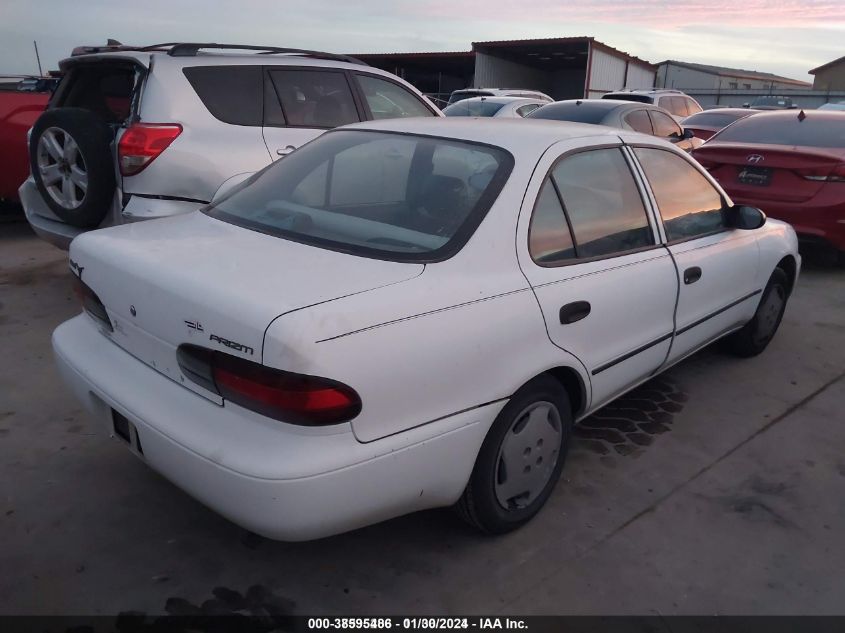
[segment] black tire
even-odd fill
[[[569,445],[572,427],[572,413],[567,392],[552,376],[544,375],[532,380],[517,391],[497,417],[482,445],[468,484],[455,509],[461,518],[474,527],[486,533],[493,534],[506,533],[527,523],[545,504],[559,479]],[[513,506],[506,508],[497,500],[496,485],[500,475],[500,451],[506,436],[518,422],[526,408],[536,403],[549,403],[556,408],[560,424],[560,443],[551,475],[540,493],[523,507]]]
[[[92,112],[81,108],[58,108],[43,112],[33,127],[29,148],[31,171],[43,199],[56,216],[70,225],[82,228],[94,227],[100,224],[106,215],[112,203],[116,187],[115,170],[111,149],[113,133],[110,127]],[[55,137],[66,140],[68,135],[78,146],[77,158],[73,162],[84,169],[87,180],[87,190],[75,189],[74,195],[79,198],[74,207],[58,202],[47,188],[39,166],[39,143],[48,130]],[[48,160],[54,161],[60,170],[68,170],[72,166],[66,160],[51,156]]]
[[[726,342],[730,351],[741,357],[752,357],[761,353],[767,346],[774,336],[778,329],[784,313],[789,295],[789,282],[786,272],[776,267],[763,292],[755,315],[744,327],[728,337]]]

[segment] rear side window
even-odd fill
[[[207,109],[218,120],[231,124],[249,126],[262,126],[262,71],[260,66],[205,66],[203,67],[187,67],[183,69],[184,74]]]
[[[533,260],[538,263],[552,263],[574,258],[575,252],[571,233],[558,195],[551,178],[547,178],[542,187],[533,212],[529,229],[529,252]]]
[[[345,73],[337,71],[319,71],[294,69],[286,70],[275,69],[269,71],[270,76],[280,103],[288,126],[316,128],[332,128],[360,120]]]
[[[636,110],[625,116],[625,122],[632,130],[650,135],[654,134],[653,133],[652,125],[646,110]]]
[[[790,113],[786,116],[759,114],[745,118],[726,128],[713,139],[717,142],[740,142],[760,144],[838,148],[845,147],[845,118],[837,113],[816,115],[810,113],[801,121],[797,114]]]
[[[620,149],[612,148],[578,153],[564,158],[553,170],[551,175],[573,233],[573,247],[577,258],[600,257],[623,253],[653,245],[654,241],[643,203],[628,165]],[[566,246],[558,235],[558,249],[564,259],[569,255]],[[552,250],[538,250],[544,262],[552,262]],[[537,206],[546,212],[547,203],[541,206]],[[559,224],[556,233],[564,234]],[[541,194],[549,196],[547,187]]]
[[[663,138],[682,136],[681,129],[674,119],[660,111],[652,110],[650,113],[654,129],[654,135]]]
[[[646,175],[657,202],[669,242],[694,238],[722,230],[727,226],[723,209],[723,202],[719,193],[701,173],[685,160],[669,151],[646,148],[635,148],[635,153]]]
[[[435,116],[433,112],[417,97],[412,93],[396,83],[369,75],[356,74],[357,79],[374,119]]]

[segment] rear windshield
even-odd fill
[[[210,216],[256,231],[343,252],[396,261],[438,261],[452,255],[466,242],[498,195],[512,167],[514,159],[504,149],[462,141],[383,132],[341,130],[329,132],[253,176],[246,184],[205,210]]]
[[[463,100],[447,107],[443,111],[444,115],[451,116],[492,117],[505,105],[502,103],[493,103],[486,101],[469,101]]]
[[[586,123],[595,124],[600,124],[606,117],[613,108],[600,107],[582,102],[580,105],[574,103],[554,103],[543,106],[530,113],[526,118],[537,119],[545,119]]]
[[[721,132],[710,141],[752,143],[770,145],[804,146],[828,148],[839,148],[845,146],[845,115],[807,116],[802,122],[797,114],[786,117],[759,115],[742,119]]]
[[[466,91],[460,92],[452,93],[448,101],[449,105],[457,102],[462,100],[480,96],[492,96],[492,93],[484,91]]]
[[[701,125],[711,127],[722,128],[732,123],[736,120],[750,115],[752,113],[732,114],[727,114],[715,112],[702,112],[690,116],[683,120],[684,126],[690,126]]]
[[[779,96],[761,96],[752,100],[751,107],[760,106],[788,107],[792,102],[791,98]]]

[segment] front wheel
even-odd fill
[[[767,346],[774,336],[781,322],[785,309],[788,297],[788,279],[786,274],[781,268],[776,268],[767,284],[757,309],[751,320],[742,328],[727,338],[727,343],[731,351],[740,357],[750,357],[760,354]]]
[[[568,448],[572,425],[572,414],[567,393],[563,387],[550,376],[540,376],[529,382],[518,391],[498,415],[482,446],[468,484],[456,507],[461,518],[484,532],[495,534],[508,532],[528,522],[545,504],[559,478]]]

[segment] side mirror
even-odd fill
[[[744,205],[735,205],[729,209],[730,217],[730,223],[733,228],[745,230],[753,230],[762,227],[765,223],[767,218],[764,212],[758,208]]]
[[[682,139],[687,140],[694,138],[695,136],[694,130],[690,128],[684,128],[683,130],[683,134]]]
[[[750,108],[750,103],[748,102],[744,103],[742,105],[743,108]]]

